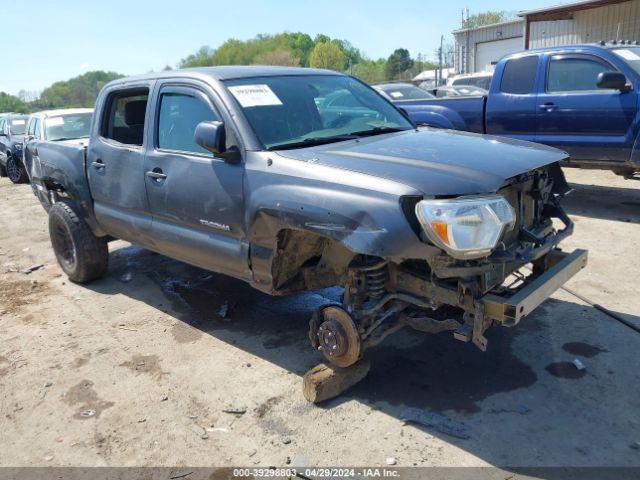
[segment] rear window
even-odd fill
[[[514,94],[527,94],[532,93],[535,82],[538,63],[538,56],[525,56],[508,60],[505,66],[502,78],[500,89],[503,93]]]
[[[111,95],[108,99],[105,111],[106,113],[102,121],[101,133],[102,137],[124,144],[133,145],[142,145],[147,103],[149,90],[145,88],[122,92],[118,92]]]

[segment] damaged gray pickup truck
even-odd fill
[[[166,72],[118,80],[105,86],[98,97],[88,147],[40,141],[30,174],[34,188],[48,209],[51,241],[61,267],[73,282],[87,282],[102,276],[107,269],[109,239],[119,238],[196,266],[244,280],[263,292],[277,296],[341,285],[344,289],[341,303],[319,308],[310,321],[310,341],[330,362],[343,367],[355,363],[367,349],[406,325],[429,334],[451,330],[456,338],[487,349],[486,329],[492,325],[514,326],[586,264],[587,251],[561,252],[556,246],[574,230],[558,201],[569,189],[558,164],[567,155],[558,150],[529,143],[445,130],[417,130],[403,113],[369,87],[352,77],[323,70],[271,67],[216,67]]]

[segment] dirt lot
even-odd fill
[[[50,248],[45,214],[27,186],[0,181],[0,465],[100,466],[229,465],[385,465],[387,457],[395,456],[399,465],[640,466],[640,377],[638,365],[640,335],[562,290],[517,328],[490,330],[487,354],[446,334],[427,336],[406,330],[370,352],[372,367],[368,377],[344,396],[320,407],[308,404],[301,396],[301,375],[320,360],[308,345],[305,328],[313,309],[338,295],[332,290],[286,298],[270,298],[237,281],[205,272],[121,242],[112,243],[108,277],[85,287],[72,284],[61,274]],[[564,246],[590,249],[590,265],[569,283],[570,288],[640,325],[640,260],[640,183],[597,171],[567,171],[575,191],[565,203],[576,222],[576,233]],[[460,421],[462,434],[451,436],[445,428],[405,425],[408,407]],[[29,275],[20,271],[36,263],[45,266]],[[570,362],[580,359],[587,369],[579,372]],[[227,305],[227,319],[219,318]],[[244,413],[225,413],[230,408]]]

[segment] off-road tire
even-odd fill
[[[96,237],[87,224],[73,209],[67,202],[58,202],[51,206],[49,213],[49,230],[52,246],[59,264],[70,280],[77,283],[86,283],[99,278],[105,274],[108,262],[108,246],[106,237]]]
[[[7,172],[7,175],[12,183],[16,184],[28,182],[28,177],[25,169],[23,165],[21,160],[16,159],[14,155],[8,155],[7,160],[7,164],[6,168]]]

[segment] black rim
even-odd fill
[[[7,172],[10,180],[15,181],[19,180],[21,177],[21,168],[13,158],[14,157],[8,157],[7,162]]]
[[[52,234],[52,239],[57,256],[69,267],[72,267],[76,261],[76,250],[67,227],[63,223],[57,222],[55,223]]]

